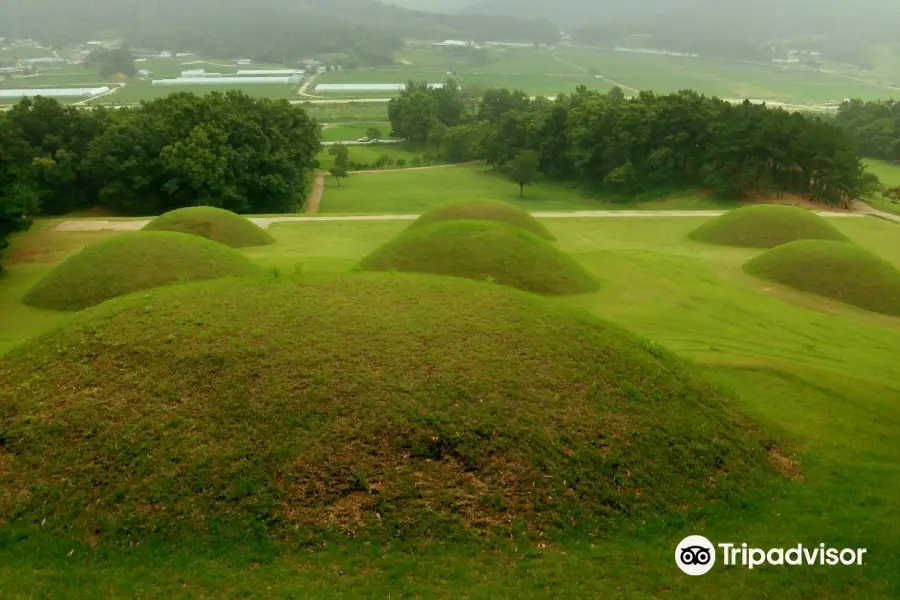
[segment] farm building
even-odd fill
[[[401,91],[406,88],[406,83],[378,84],[366,84],[339,83],[335,84],[319,84],[314,89],[319,92],[378,92]],[[429,87],[436,88],[442,88],[444,84],[437,83],[433,84],[429,84]]]
[[[255,77],[221,76],[189,77],[184,77],[172,79],[160,79],[152,81],[152,85],[167,86],[192,85],[211,85],[234,84],[261,84],[265,83],[292,84],[301,83],[301,78],[295,75],[294,76],[272,77],[265,76]]]
[[[457,40],[446,40],[442,42],[437,42],[432,45],[442,47],[465,47],[473,45],[472,42]]]
[[[294,69],[258,69],[254,70],[238,70],[236,74],[238,76],[256,77],[257,76],[284,76],[303,75],[306,71]]]
[[[29,89],[0,89],[0,99],[32,97],[39,96],[58,98],[89,98],[104,93],[109,92],[109,88],[105,86],[96,88],[65,88],[53,89],[49,88]]]

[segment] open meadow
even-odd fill
[[[269,540],[233,540],[226,535],[154,542],[122,551],[13,528],[0,533],[0,586],[6,597],[59,596],[77,588],[82,595],[162,597],[231,597],[245,595],[376,598],[394,595],[486,598],[515,591],[520,597],[689,598],[699,597],[888,598],[900,594],[900,577],[893,565],[899,551],[900,523],[892,516],[900,484],[900,452],[893,441],[900,432],[900,388],[894,350],[900,342],[900,321],[749,277],[740,266],[762,250],[714,246],[689,240],[688,234],[709,218],[542,219],[558,245],[601,282],[599,292],[542,301],[552,306],[583,311],[625,327],[688,360],[729,391],[730,406],[753,420],[791,459],[789,476],[726,502],[671,509],[637,519],[621,515],[593,534],[574,528],[545,536],[525,530],[507,539],[482,539],[477,536],[425,539],[413,545],[401,539],[333,537],[318,544],[287,547]],[[408,227],[405,221],[278,223],[268,229],[277,243],[241,251],[269,272],[266,278],[297,280],[314,287],[334,274],[349,273],[361,258]],[[39,221],[30,232],[14,237],[0,284],[0,352],[67,322],[73,314],[30,308],[20,302],[27,291],[65,257],[116,232],[54,232],[55,221]],[[672,563],[672,548],[687,534],[764,547],[789,547],[797,544],[868,548],[864,567],[717,568],[701,579],[682,575]],[[838,218],[828,220],[852,241],[900,267],[900,227],[873,218]],[[460,355],[459,368],[488,358]],[[159,294],[139,292],[148,311]],[[727,486],[728,476],[716,476],[709,484]],[[258,283],[276,295],[279,283]],[[324,316],[331,308],[326,302],[318,308]],[[484,183],[480,196],[495,189]]]

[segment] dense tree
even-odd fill
[[[125,48],[114,49],[98,48],[90,53],[85,62],[85,67],[98,69],[99,74],[103,77],[110,77],[114,75],[121,74],[130,77],[136,75],[135,58],[129,49]]]
[[[383,136],[380,128],[372,126],[374,127],[368,127],[365,134],[367,138],[374,139],[381,139]]]
[[[341,184],[339,179],[348,177],[348,171],[350,167],[349,150],[345,144],[339,143],[329,147],[329,154],[334,157],[334,165],[328,172],[336,178],[339,188]]]
[[[554,179],[570,181],[594,189],[606,189],[628,194],[673,187],[704,186],[732,195],[797,193],[833,205],[845,204],[871,187],[850,139],[842,130],[825,119],[744,102],[737,105],[688,91],[665,95],[644,92],[630,99],[614,92],[605,94],[582,87],[551,102],[541,98],[531,100],[509,90],[487,90],[479,115],[484,129],[478,134],[479,156],[496,167],[512,164],[524,149],[536,153],[540,172]],[[451,140],[458,134],[451,128],[446,137]]]
[[[433,87],[424,82],[409,81],[399,96],[391,100],[388,105],[388,112],[394,133],[416,142],[423,143],[430,141],[439,149],[447,127],[453,127],[462,123],[465,108],[464,93],[454,78],[450,78],[440,87]]]
[[[524,186],[534,183],[537,179],[539,171],[540,158],[536,151],[528,150],[523,150],[517,154],[507,167],[507,174],[520,188],[520,197],[524,196]]]
[[[0,134],[3,138],[0,168],[4,213],[61,214],[89,206],[102,206],[118,213],[150,215],[185,206],[204,204],[242,212],[283,212],[293,210],[302,199],[320,145],[317,125],[301,110],[281,101],[255,100],[238,92],[202,96],[180,93],[133,109],[81,111],[49,99],[24,100],[0,117]]]
[[[860,100],[852,100],[841,105],[836,120],[853,138],[860,153],[864,156],[893,161],[900,161],[900,102],[892,100],[886,101],[865,102]]]

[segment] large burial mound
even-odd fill
[[[891,264],[875,255],[853,244],[815,240],[803,240],[786,244],[768,251],[745,264],[744,269],[752,275],[850,304],[875,312],[900,316],[900,271]]]
[[[739,495],[772,475],[765,451],[744,420],[734,416],[717,391],[673,358],[616,327],[519,291],[457,279],[395,274],[360,274],[308,282],[219,281],[167,288],[85,311],[63,328],[12,351],[0,371],[0,491],[0,520],[69,535],[124,541],[151,535],[214,530],[239,535],[255,532],[303,539],[326,528],[400,536],[455,536],[467,529],[496,527],[509,534],[514,520],[548,532],[561,524],[596,528],[620,516],[657,514]]]
[[[65,260],[41,280],[24,298],[25,303],[36,307],[60,310],[79,310],[118,296],[176,282],[203,280],[229,276],[244,276],[258,273],[258,267],[240,253],[218,243],[181,233],[140,231],[112,237],[87,247]]]
[[[818,239],[838,241],[846,241],[846,237],[823,218],[808,210],[799,207],[783,205],[753,205],[730,211],[700,226],[691,233],[690,237],[697,241],[714,244],[760,248],[770,248],[793,241],[803,239]]]
[[[184,208],[168,212],[154,219],[142,229],[146,231],[171,231],[196,235],[236,248],[270,245],[276,242],[274,238],[267,232],[244,217],[220,208],[202,206]]]
[[[554,237],[541,223],[525,210],[509,203],[490,199],[467,199],[456,201],[436,207],[422,215],[412,224],[413,226],[420,226],[444,221],[459,220],[484,220],[504,223],[522,228],[545,240],[553,241]]]
[[[552,295],[585,293],[597,289],[597,283],[581,266],[550,243],[525,230],[509,225],[487,221],[446,221],[407,230],[365,258],[358,266],[364,271],[390,271],[456,276],[484,281],[488,280],[539,294]]]

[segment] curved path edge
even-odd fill
[[[623,211],[577,211],[567,212],[535,211],[530,214],[537,218],[670,218],[713,217],[722,215],[726,211]],[[266,228],[275,223],[307,222],[360,221],[400,221],[417,219],[420,214],[383,214],[381,215],[280,216],[266,217],[252,217],[248,219],[261,227]],[[132,231],[139,230],[149,223],[152,219],[139,219],[123,221],[93,220],[92,219],[61,221],[53,230],[65,232],[113,230],[111,231]],[[863,218],[871,214],[820,211],[816,213],[824,217]]]

